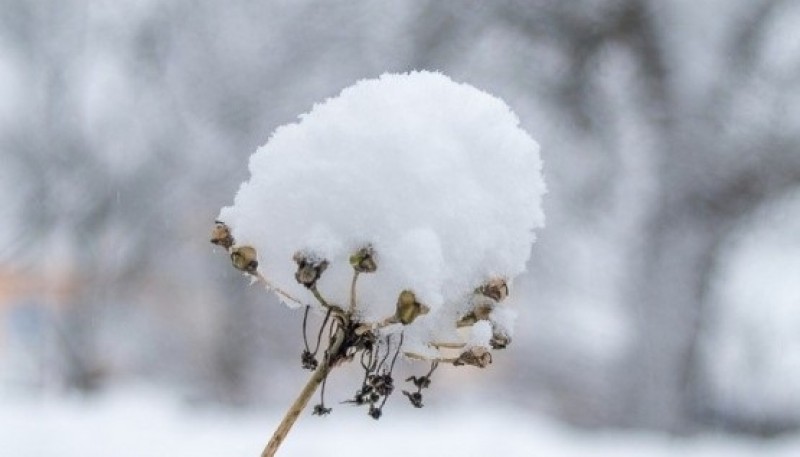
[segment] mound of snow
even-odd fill
[[[296,282],[294,254],[299,251],[330,262],[316,285],[329,302],[347,305],[353,271],[348,258],[361,247],[372,246],[377,257],[378,271],[359,278],[357,309],[363,321],[375,321],[393,315],[399,292],[410,289],[431,311],[409,326],[410,334],[426,340],[453,336],[455,317],[467,307],[474,290],[490,278],[499,277],[508,281],[524,271],[535,236],[533,231],[545,223],[540,201],[545,191],[538,144],[519,127],[519,120],[503,101],[467,84],[460,84],[439,73],[417,72],[406,74],[386,74],[377,79],[360,81],[300,117],[298,122],[280,127],[250,159],[250,179],[240,187],[232,206],[223,208],[218,218],[226,223],[239,246],[253,246],[258,254],[258,272],[277,286],[309,304],[316,303],[310,291]]]

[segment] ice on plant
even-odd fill
[[[489,321],[482,320],[474,324],[470,329],[470,333],[467,342],[467,347],[479,347],[490,348],[490,341],[493,335],[493,327]]]
[[[520,127],[518,118],[501,99],[436,72],[414,72],[405,74],[385,74],[376,79],[362,80],[314,107],[295,122],[278,128],[265,145],[252,154],[249,165],[250,178],[240,186],[233,205],[222,209],[219,219],[227,224],[238,246],[251,246],[257,251],[258,273],[304,304],[316,304],[311,291],[296,281],[294,256],[298,251],[329,263],[315,285],[327,301],[347,307],[353,270],[348,258],[362,247],[373,247],[377,271],[359,276],[356,314],[362,322],[377,322],[394,314],[399,293],[408,289],[430,310],[406,326],[406,347],[430,348],[430,343],[461,338],[455,320],[467,313],[477,288],[493,277],[510,281],[525,270],[537,229],[545,222],[540,203],[545,190],[538,144]],[[510,334],[510,314],[497,309],[504,331]],[[487,343],[487,329],[482,326],[473,333],[475,342]],[[298,305],[284,298],[290,306]]]

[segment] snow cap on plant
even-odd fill
[[[545,191],[538,145],[519,125],[519,120],[503,101],[478,89],[433,72],[415,72],[404,74],[384,74],[379,79],[363,80],[301,115],[298,121],[278,128],[267,142],[249,160],[250,177],[238,190],[233,205],[222,209],[212,239],[235,254],[236,267],[265,281],[290,307],[311,304],[338,320],[343,342],[371,353],[393,350],[410,358],[484,367],[492,361],[491,350],[509,344],[514,313],[504,303],[511,280],[525,270],[536,230],[545,224],[540,201]],[[376,387],[383,373],[373,367],[355,403],[370,402],[371,414],[382,391]],[[332,365],[353,355],[346,347],[343,353],[332,335],[327,358]],[[314,352],[307,349],[303,363],[312,369]],[[408,394],[415,406],[422,404],[418,392]],[[414,382],[427,386],[429,379],[423,376]]]

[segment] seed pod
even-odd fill
[[[480,368],[484,368],[492,363],[492,357],[490,352],[485,347],[477,346],[461,354],[453,363],[454,366],[469,365],[475,366]]]
[[[413,392],[413,393],[406,391],[402,391],[403,394],[408,397],[412,405],[416,408],[423,408],[423,398],[421,392]]]
[[[298,266],[295,276],[297,282],[310,289],[316,286],[317,281],[328,266],[328,261],[323,259],[315,259],[308,255],[302,252],[296,252],[293,258]]]
[[[429,312],[429,308],[426,306],[418,302],[413,292],[405,290],[400,293],[398,298],[395,318],[404,325],[407,325],[413,322],[418,316],[426,314]]]
[[[230,255],[233,266],[239,270],[252,274],[256,272],[258,265],[256,250],[249,246],[243,246],[239,247],[233,248]]]
[[[220,221],[215,221],[215,225],[212,231],[210,242],[223,247],[228,250],[234,244],[234,240],[227,225]]]
[[[465,327],[473,325],[479,321],[484,320],[489,320],[489,317],[495,306],[495,302],[487,298],[481,297],[478,299],[473,301],[474,305],[471,311],[466,314],[457,321],[457,327]]]
[[[375,260],[373,248],[371,246],[367,246],[360,249],[349,258],[350,263],[354,269],[356,271],[360,273],[371,273],[377,271],[377,264]]]
[[[501,349],[505,349],[512,341],[511,337],[504,333],[499,332],[495,331],[490,341],[490,346],[494,349],[498,350]]]
[[[499,302],[505,299],[509,293],[509,289],[505,280],[501,278],[493,278],[477,289],[477,292],[487,297]]]

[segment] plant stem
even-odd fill
[[[324,308],[332,310],[335,313],[339,315],[345,315],[344,310],[340,307],[336,305],[332,305],[328,303],[320,293],[315,284],[309,289],[315,297]]]
[[[299,300],[275,285],[265,277],[257,271],[251,274],[254,276],[266,286],[270,290],[281,296],[294,303],[303,306],[308,306]]]
[[[344,341],[344,332],[340,329],[336,333],[319,366],[314,372],[298,396],[288,410],[261,455],[261,457],[273,457],[296,421],[321,383],[323,382],[332,368],[330,360],[330,356],[338,353]]]
[[[359,271],[354,271],[354,273],[351,284],[350,297],[350,306],[348,311],[351,315],[355,312],[356,306],[356,285],[359,275]]]

